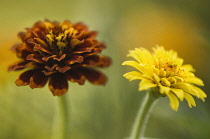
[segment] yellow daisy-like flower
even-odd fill
[[[208,97],[202,90],[194,85],[204,86],[203,81],[194,75],[193,72],[195,71],[191,65],[187,64],[188,65],[183,65],[183,59],[178,57],[176,52],[172,50],[167,51],[162,47],[158,46],[154,49],[153,47],[154,53],[152,54],[147,50],[143,48],[137,48],[134,50],[129,51],[128,57],[132,57],[137,61],[126,61],[121,64],[131,66],[137,69],[139,71],[132,71],[125,74],[123,76],[130,81],[135,80],[142,80],[139,84],[139,91],[145,90],[153,88],[153,90],[158,90],[153,92],[160,96],[167,96],[170,100],[170,105],[173,110],[178,111],[179,103],[178,98],[181,102],[185,99],[188,103],[189,107],[196,106],[193,96],[195,96],[205,101],[204,98]]]

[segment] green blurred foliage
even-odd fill
[[[202,89],[209,95],[210,87],[210,75],[208,74],[210,55],[209,57],[210,46],[208,38],[210,24],[209,11],[209,0],[184,0],[171,1],[163,0],[150,0],[146,1],[142,0],[108,0],[104,1],[100,0],[38,0],[34,1],[30,0],[0,0],[0,15],[1,19],[0,26],[1,35],[0,40],[0,46],[7,44],[14,44],[19,41],[16,37],[17,33],[27,27],[31,27],[34,22],[46,19],[62,21],[67,19],[76,22],[82,21],[89,26],[90,30],[95,30],[99,32],[98,39],[107,43],[107,49],[102,53],[113,58],[113,65],[109,68],[102,70],[109,76],[109,81],[105,87],[98,86],[94,86],[87,82],[83,87],[72,83],[69,84],[69,94],[71,118],[70,126],[71,128],[70,133],[73,139],[123,139],[129,137],[130,131],[137,112],[145,93],[137,91],[138,82],[129,82],[121,76],[131,69],[120,65],[126,58],[127,51],[136,47],[142,47],[142,44],[149,45],[144,47],[152,47],[156,44],[160,43],[165,44],[167,48],[174,49],[180,52],[180,56],[186,59],[186,63],[191,63],[197,70],[196,75],[204,80],[205,85]],[[31,89],[28,87],[16,87],[14,81],[19,73],[10,73],[0,70],[6,77],[0,85],[0,139],[47,139],[53,137],[53,130],[57,130],[54,122],[56,115],[56,99],[50,92],[47,87],[40,89]],[[197,107],[191,109],[187,106],[186,102],[182,102],[178,112],[174,112],[169,106],[168,98],[161,98],[155,107],[150,118],[146,132],[146,137],[156,138],[183,139],[206,139],[210,137],[210,112],[209,108],[210,104],[210,99],[207,98],[205,104],[196,98]],[[148,34],[152,34],[153,30],[152,26],[159,28],[158,32],[165,30],[169,35],[164,34],[160,39],[154,39],[161,34],[152,35],[147,38],[143,35],[138,34],[143,30]],[[188,23],[183,28],[184,32],[171,31],[171,28],[177,28],[182,30],[182,23]],[[188,37],[192,33],[187,31],[193,31],[196,36]],[[177,41],[170,41],[175,37]],[[184,30],[186,26],[190,27],[186,30]],[[204,38],[203,34],[208,34]],[[155,42],[156,40],[161,42]]]

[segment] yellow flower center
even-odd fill
[[[171,87],[171,85],[176,84],[178,82],[182,82],[184,81],[184,77],[183,74],[184,76],[183,72],[184,74],[184,69],[180,67],[175,63],[170,61],[163,61],[159,59],[155,61],[154,70],[155,71],[154,74],[153,78],[155,79],[156,83],[162,85],[162,86]]]

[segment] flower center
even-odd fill
[[[53,53],[60,56],[68,51],[70,50],[68,49],[72,49],[71,46],[71,42],[70,42],[72,38],[73,37],[79,32],[73,28],[68,28],[63,27],[56,29],[57,28],[50,29],[48,33],[46,34],[46,38],[51,50],[52,50]]]
[[[174,84],[178,82],[183,82],[184,80],[184,69],[180,67],[178,67],[176,63],[172,62],[165,62],[157,61],[159,62],[155,63],[154,67],[155,75],[153,77],[157,83],[158,84],[162,85],[163,86],[169,87]]]

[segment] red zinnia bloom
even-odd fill
[[[20,32],[18,35],[22,42],[18,44],[13,47],[17,55],[17,57],[21,59],[20,61],[14,64],[9,67],[9,71],[15,71],[25,69],[29,69],[25,71],[15,80],[16,86],[23,86],[28,85],[32,88],[39,88],[44,87],[49,79],[49,88],[54,96],[58,96],[62,95],[67,92],[68,88],[68,81],[76,82],[80,85],[84,84],[86,79],[92,83],[98,85],[103,85],[107,82],[107,77],[102,73],[94,68],[98,67],[102,68],[107,67],[111,64],[111,59],[107,57],[100,54],[106,46],[102,43],[98,42],[95,38],[97,34],[95,31],[89,31],[86,25],[79,23],[73,24],[69,21],[64,21],[61,23],[54,21],[44,20],[46,21],[39,21],[34,24],[32,28],[26,28],[26,32]]]

